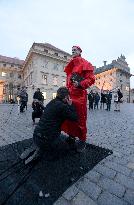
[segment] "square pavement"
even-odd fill
[[[65,192],[54,204],[55,205],[95,205],[95,204],[102,205],[134,205],[134,104],[125,104],[125,103],[121,105],[121,112],[113,112],[114,108],[109,112],[105,110],[98,110],[88,111],[88,119],[87,123],[88,129],[88,136],[87,141],[92,144],[102,147],[110,149],[113,151],[113,155],[109,156],[103,160]],[[31,114],[32,110],[31,106],[28,107],[28,110],[23,113],[18,113],[18,106],[16,105],[0,104],[0,116],[1,120],[0,127],[0,146],[2,146],[26,139],[31,138],[33,133],[34,127],[32,124]]]

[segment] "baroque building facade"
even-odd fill
[[[56,96],[56,92],[58,87],[66,85],[66,76],[64,72],[64,68],[65,66],[71,58],[70,54],[50,44],[46,43],[33,43],[29,51],[25,61],[14,58],[7,57],[3,56],[0,56],[0,102],[6,102],[12,100],[16,101],[17,94],[17,90],[19,87],[26,86],[29,98],[28,103],[31,104],[33,99],[33,94],[39,87],[44,96],[45,103],[52,99]],[[104,61],[104,66],[97,68],[95,66],[95,74],[96,78],[95,85],[90,88],[89,90],[93,89],[99,92],[103,89],[104,91],[108,90],[112,90],[114,92],[116,88],[120,88],[123,94],[123,100],[126,102],[134,102],[134,92],[130,90],[130,76],[131,78],[130,69],[127,63],[124,55],[121,55],[117,60],[113,60],[111,64],[106,64],[106,61]]]
[[[119,88],[123,94],[123,100],[126,102],[130,102],[130,76],[131,78],[130,69],[126,61],[126,59],[124,55],[121,55],[117,60],[113,60],[111,64],[106,64],[106,61],[104,61],[104,65],[102,67],[96,68],[95,69],[95,77],[96,75],[95,87],[97,87],[100,91],[102,90],[107,91],[105,90],[110,90],[114,92],[117,88]],[[92,86],[91,90],[93,88]]]
[[[18,88],[21,87],[23,79],[23,75],[22,66],[24,62],[23,60],[19,60],[18,58],[12,58],[0,55],[0,102],[9,102],[12,98],[12,100],[16,101],[17,93]]]
[[[46,103],[50,100],[54,98],[55,98],[57,89],[61,86],[65,86],[66,82],[66,77],[64,72],[64,68],[71,56],[70,54],[57,48],[50,44],[46,43],[33,43],[32,47],[30,49],[23,66],[23,85],[27,87],[27,91],[29,96],[29,103],[31,103],[33,99],[33,94],[39,87],[44,96],[45,102]]]

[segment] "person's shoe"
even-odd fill
[[[20,157],[22,160],[27,158],[28,156],[34,152],[36,148],[35,147],[31,147],[27,149],[20,155]]]
[[[79,140],[76,145],[76,151],[80,153],[84,152],[84,151],[86,147],[86,142]]]
[[[33,161],[39,160],[41,158],[41,154],[39,150],[35,150],[33,154],[34,155],[32,155],[25,160],[25,165],[26,165]]]

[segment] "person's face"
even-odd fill
[[[81,52],[77,47],[72,47],[72,55],[73,57],[80,56]]]

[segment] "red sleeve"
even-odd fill
[[[84,71],[84,76],[85,80],[81,81],[81,83],[80,84],[83,89],[87,89],[89,87],[93,84],[95,83],[95,77],[93,71],[94,70],[86,70],[88,71]]]

